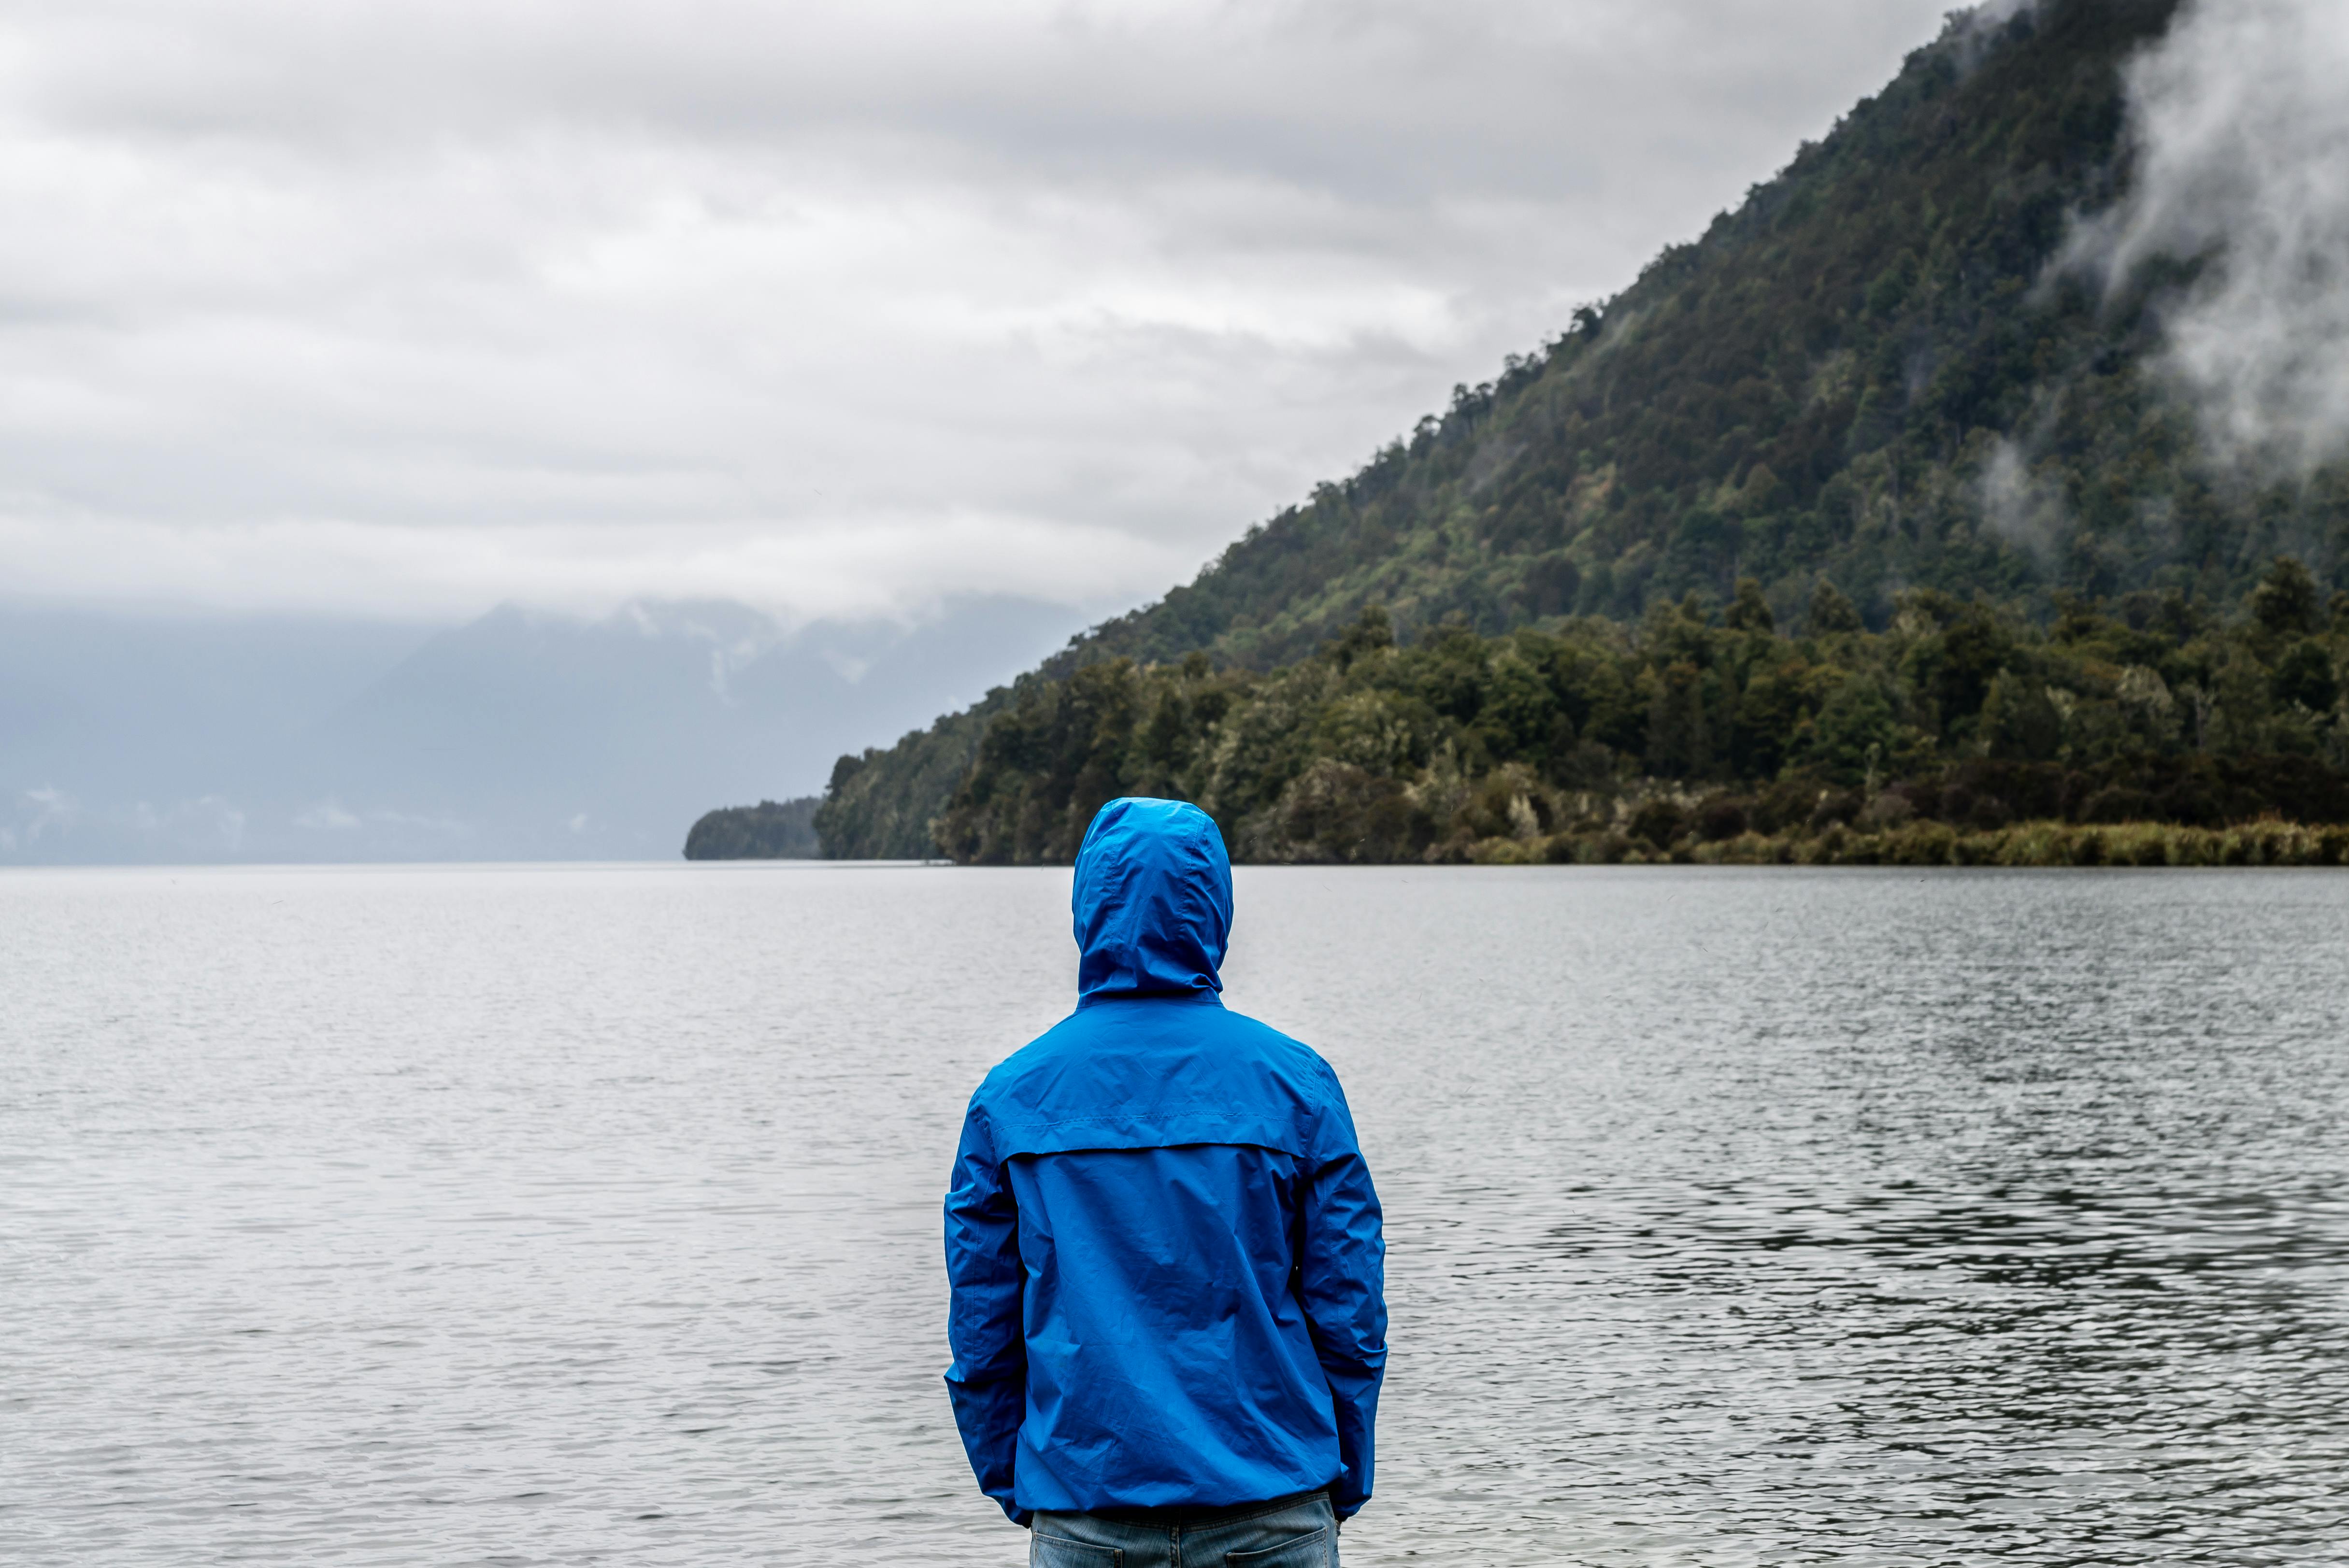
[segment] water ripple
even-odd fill
[[[2298,1563],[2339,1558],[2349,1532],[2349,879],[2320,873],[1905,873],[1565,869],[1241,872],[1231,1001],[1319,1044],[1344,1074],[1389,1210],[1393,1344],[1377,1501],[1345,1534],[1350,1563]],[[970,1488],[945,1405],[936,1202],[964,1095],[988,1063],[1059,1016],[1071,979],[1062,874],[699,867],[5,873],[0,892],[0,1559],[23,1563],[1018,1563],[1025,1543]]]

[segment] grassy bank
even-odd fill
[[[2041,820],[1986,831],[1962,831],[1931,820],[1877,832],[1859,831],[1838,824],[1815,834],[1747,832],[1714,841],[1686,841],[1665,848],[1619,831],[1479,841],[1465,858],[1478,864],[1583,863],[1680,863],[1755,865],[1848,865],[2051,867],[2286,867],[2349,865],[2349,826],[2311,827],[2271,820],[2216,830],[2146,822],[2094,826]]]

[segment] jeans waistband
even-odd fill
[[[1327,1488],[1251,1503],[1213,1508],[1177,1505],[1160,1508],[1105,1508],[1088,1511],[1092,1517],[1137,1527],[1166,1529],[1203,1527],[1240,1521],[1325,1499]]]

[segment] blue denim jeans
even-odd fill
[[[1031,1522],[1030,1568],[1338,1568],[1338,1522],[1326,1493],[1317,1493],[1192,1517],[1185,1522],[1135,1522],[1092,1514],[1039,1512]]]

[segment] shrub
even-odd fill
[[[1927,866],[1953,864],[1958,836],[1953,829],[1938,821],[1928,820],[1904,826],[1887,835],[1882,854],[1886,863]]]
[[[1979,831],[1994,832],[2006,827],[2012,820],[2012,814],[2004,801],[1995,796],[1982,796],[1973,801],[1965,819],[1968,825]]]
[[[1734,798],[1715,797],[1704,803],[1698,812],[1697,831],[1707,841],[1716,842],[1736,838],[1747,830],[1748,816],[1744,804]]]
[[[1838,789],[1823,792],[1809,814],[1808,825],[1814,832],[1822,832],[1837,825],[1850,823],[1857,815],[1862,804],[1860,797],[1856,791]]]
[[[1899,828],[1909,821],[1916,813],[1912,802],[1902,794],[1888,791],[1879,794],[1870,800],[1856,820],[1856,825],[1867,831],[1878,832]]]
[[[2078,814],[2083,821],[2096,823],[2119,823],[2145,820],[2158,814],[2153,798],[2142,790],[2113,784],[2088,795]]]
[[[1642,804],[1633,814],[1628,826],[1631,837],[1643,840],[1659,850],[1666,849],[1683,830],[1685,817],[1680,807],[1670,799],[1653,799]]]

